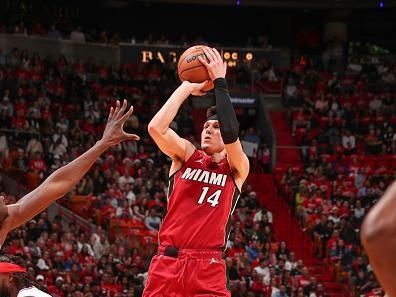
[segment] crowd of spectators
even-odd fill
[[[112,69],[103,65],[95,65],[87,61],[68,62],[64,57],[42,59],[37,54],[30,56],[25,52],[14,50],[11,54],[6,53],[0,67],[0,118],[1,124],[0,151],[2,171],[26,184],[31,190],[53,171],[72,160],[95,143],[104,127],[107,111],[116,98],[127,98],[134,106],[135,114],[125,123],[125,130],[141,135],[141,142],[126,142],[107,151],[94,165],[91,170],[60,203],[76,211],[98,227],[92,235],[75,223],[63,227],[61,216],[49,221],[45,212],[41,214],[27,224],[10,234],[7,244],[3,248],[3,252],[22,256],[29,261],[29,269],[38,283],[44,285],[53,296],[140,296],[147,277],[147,270],[151,257],[156,251],[156,237],[161,221],[160,217],[166,205],[167,182],[170,162],[156,147],[147,134],[147,123],[175,88],[174,69],[167,65],[148,64],[124,65],[119,69]],[[316,279],[309,276],[307,267],[287,247],[286,242],[275,243],[272,225],[272,213],[259,205],[257,195],[250,185],[246,185],[234,214],[226,258],[232,295],[237,297],[248,296],[324,296],[323,288]],[[188,138],[199,147],[194,135],[194,123],[191,117],[191,105],[185,104],[171,127],[181,135]],[[260,145],[262,160],[268,160],[268,149],[256,135],[254,129],[241,133],[242,138]],[[14,203],[17,198],[7,194],[6,203]],[[83,200],[84,207],[74,207]]]
[[[4,33],[55,39],[60,39],[69,40],[80,43],[93,42],[115,45],[117,45],[121,42],[135,43],[139,42],[143,43],[158,44],[168,44],[169,40],[163,35],[155,38],[151,35],[143,40],[137,40],[132,36],[122,36],[119,32],[115,31],[111,32],[105,29],[99,30],[95,28],[83,28],[81,25],[81,17],[77,9],[68,12],[60,6],[55,9],[56,5],[48,9],[51,10],[50,16],[42,15],[40,9],[24,1],[20,1],[19,3],[7,8],[7,16],[0,25],[0,32]],[[45,19],[45,22],[36,21],[39,19],[41,20]],[[48,19],[53,20],[51,25],[50,21]]]
[[[44,59],[38,55],[15,49],[10,53],[0,53],[0,165],[2,170],[33,189],[47,176],[61,166],[69,162],[94,144],[104,127],[107,112],[115,98],[128,98],[136,111],[125,126],[126,131],[141,135],[140,143],[127,142],[109,150],[95,164],[92,169],[61,203],[99,227],[90,236],[76,225],[62,226],[61,217],[49,222],[45,212],[11,234],[3,251],[21,255],[29,261],[31,275],[55,296],[140,296],[146,279],[150,258],[155,253],[157,232],[161,223],[161,215],[165,209],[169,162],[153,144],[147,134],[147,123],[176,86],[174,63],[126,64],[118,68],[88,61],[69,61],[64,57],[48,57]],[[368,296],[379,292],[379,287],[359,240],[360,225],[366,213],[396,177],[396,68],[394,64],[371,61],[367,65],[353,59],[343,72],[330,72],[310,67],[308,61],[299,61],[286,73],[276,71],[270,61],[262,60],[252,65],[242,64],[228,73],[230,78],[248,86],[255,80],[254,89],[275,93],[282,87],[292,133],[301,150],[303,167],[289,168],[283,176],[274,174],[279,190],[290,204],[303,229],[313,237],[316,254],[330,265],[338,281],[351,284],[357,295]],[[309,275],[307,267],[289,251],[285,242],[274,243],[271,212],[261,207],[251,186],[246,185],[234,215],[226,259],[232,296],[325,296],[324,287]],[[169,44],[165,35],[156,38],[152,34],[142,41],[115,32],[85,30],[80,26],[71,27],[61,23],[47,27],[40,23],[28,24],[21,21],[9,26],[0,26],[1,32],[71,40],[77,42],[98,42],[115,45],[122,41],[152,44]],[[256,158],[250,160],[263,171],[270,172],[270,150],[252,130],[242,131],[241,139],[257,144]],[[199,147],[195,136],[190,104],[185,104],[171,126]],[[16,201],[14,196],[6,195],[8,204]],[[182,36],[179,43],[189,45],[186,36]],[[268,45],[268,38],[261,37],[262,45]],[[194,43],[205,42],[199,38]]]
[[[115,29],[104,28],[98,29],[88,25],[84,27],[81,23],[85,22],[77,8],[69,13],[62,12],[62,7],[56,8],[52,7],[53,11],[50,17],[46,17],[39,12],[33,7],[22,1],[13,9],[8,9],[7,14],[7,21],[0,23],[0,32],[3,33],[39,37],[44,38],[70,40],[74,42],[81,43],[91,42],[112,45],[117,45],[121,42],[134,44],[161,45],[181,45],[186,46],[196,44],[206,44],[207,42],[201,35],[189,36],[184,33],[180,34],[177,38],[171,39],[165,33],[148,34],[147,36],[139,38],[133,35],[139,31],[137,29],[130,32],[125,32],[125,28],[120,28],[123,32],[121,33]],[[269,42],[268,35],[262,34],[247,37],[245,44],[238,44],[248,47],[271,49],[272,45]],[[36,20],[41,20],[45,19],[44,23]]]
[[[285,77],[284,96],[285,102],[289,108],[288,117],[293,135],[301,151],[303,164],[294,168],[281,168],[285,175],[277,174],[276,179],[280,191],[293,208],[302,228],[311,235],[315,243],[317,255],[329,263],[339,281],[352,285],[359,296],[368,296],[379,287],[360,242],[359,234],[362,221],[370,208],[377,202],[387,187],[396,177],[396,69],[395,64],[373,60],[368,63],[361,63],[353,58],[343,73],[328,73],[306,65],[296,64]]]
[[[117,45],[122,42],[134,44],[138,43],[154,45],[167,45],[171,43],[171,41],[162,34],[162,35],[155,37],[150,33],[145,39],[138,39],[133,36],[126,36],[122,35],[118,32],[110,32],[107,30],[103,30],[99,31],[92,29],[85,30],[81,25],[71,26],[65,26],[61,24],[53,24],[47,27],[39,23],[32,24],[31,26],[27,26],[22,20],[19,23],[8,26],[5,25],[0,27],[0,32],[4,33],[38,37],[59,40],[59,39],[68,40],[78,43],[84,43],[91,42],[112,45]],[[182,35],[179,42],[172,42],[174,44],[186,45],[193,43],[206,43],[201,37],[194,38],[193,40],[188,40],[185,35]]]

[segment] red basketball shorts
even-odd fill
[[[143,293],[143,297],[207,297],[213,296],[231,297],[230,293],[227,288],[227,283],[226,266],[221,252],[210,250],[189,250],[185,249],[177,250],[173,248],[167,248],[160,246],[158,249],[158,254],[153,257],[148,273],[148,277],[145,288]]]

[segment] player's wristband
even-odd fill
[[[229,95],[228,90],[227,84],[225,78],[218,78],[214,80],[214,90],[216,101],[216,111],[217,115],[220,125],[220,130],[223,140],[225,144],[230,144],[235,142],[238,138],[239,130],[239,126],[233,106]]]

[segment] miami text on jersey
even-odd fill
[[[183,179],[196,181],[201,182],[208,184],[218,185],[219,186],[224,187],[226,183],[227,177],[227,175],[219,173],[207,171],[200,169],[194,169],[187,167],[182,176],[180,177]]]

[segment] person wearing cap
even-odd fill
[[[40,283],[44,282],[44,276],[40,274],[36,276],[36,281]]]
[[[55,296],[63,296],[63,294],[64,278],[61,276],[57,276],[54,283],[50,283],[50,281],[47,286],[48,290],[49,293],[54,295]]]
[[[19,257],[14,256],[0,255],[0,296],[5,297],[50,297],[52,296],[39,289],[40,285],[44,280],[44,276],[39,274],[36,278],[37,283],[30,279],[26,269],[24,261]]]
[[[4,201],[4,197],[0,197],[0,221],[1,225],[0,232],[0,249],[6,238],[8,232],[27,222],[45,209],[56,200],[65,196],[80,180],[87,172],[99,157],[110,147],[126,140],[140,140],[138,135],[126,133],[123,129],[123,125],[128,118],[132,115],[133,110],[132,106],[126,112],[128,104],[125,99],[122,106],[117,99],[115,108],[111,107],[106,126],[101,139],[96,144],[83,154],[68,164],[60,168],[54,172],[39,186],[31,192],[27,194],[14,204],[6,205]]]

